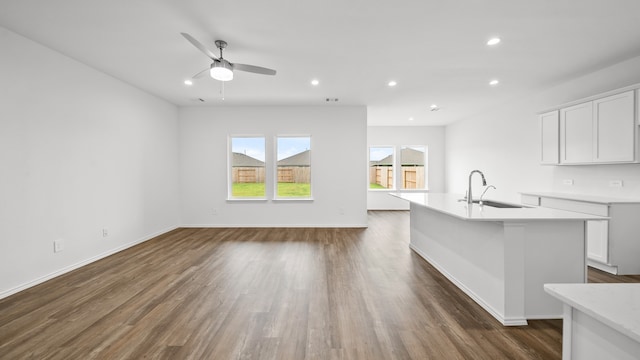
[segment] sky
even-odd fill
[[[263,161],[265,161],[265,137],[233,137],[231,140],[232,152],[245,154],[253,158]]]
[[[370,150],[370,161],[378,161],[392,154],[393,154],[393,147],[371,147]]]
[[[277,143],[277,161],[281,160],[310,149],[310,137],[279,137]]]
[[[265,137],[232,137],[232,151],[238,153],[242,153],[259,160],[265,161]],[[311,138],[307,136],[308,137],[277,137],[277,159],[278,161],[283,159],[310,149],[310,145]]]

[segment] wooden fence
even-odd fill
[[[278,168],[278,183],[310,183],[310,167],[306,166],[302,166],[288,167],[283,166]]]
[[[232,167],[232,183],[261,183],[265,182],[265,167]],[[291,183],[310,183],[310,167],[278,167],[278,182]]]
[[[401,166],[402,184],[402,189],[421,189],[425,188],[425,175],[424,166]],[[369,175],[370,183],[379,185],[385,188],[393,188],[394,183],[393,180],[393,168],[388,166],[371,166],[370,168]]]
[[[232,183],[265,183],[265,167],[232,167]]]

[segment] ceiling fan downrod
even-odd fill
[[[220,51],[220,59],[224,58],[223,57],[223,49],[227,47],[227,42],[223,40],[215,40],[215,44],[216,46]]]

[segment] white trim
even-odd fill
[[[569,304],[563,303],[563,329],[562,352],[562,359],[566,359],[568,360],[572,359],[573,328],[573,308]]]
[[[237,198],[227,198],[226,201],[229,202],[267,202],[270,200],[265,197],[266,198],[239,197],[235,197]]]
[[[309,197],[289,197],[291,198],[283,197],[278,197],[271,200],[273,202],[313,202],[315,198]]]
[[[618,268],[617,266],[613,266],[606,264],[601,263],[597,261],[591,259],[587,259],[587,265],[594,268],[611,274],[616,275],[618,274]]]
[[[640,89],[640,83],[615,89],[590,96],[572,101],[561,104],[548,109],[537,113],[539,115],[556,110],[563,108],[569,107],[601,98],[616,95],[625,92]]]
[[[526,318],[518,318],[514,317],[506,318],[490,305],[477,295],[470,289],[448,272],[436,262],[412,244],[409,244],[410,248],[420,256],[426,260],[442,274],[461,290],[470,297],[504,326],[517,326],[528,325]]]
[[[180,228],[368,228],[367,222],[362,224],[183,224]]]
[[[554,315],[543,314],[533,315],[527,314],[526,318],[529,320],[540,320],[559,319],[563,319],[563,315],[562,314]]]
[[[2,292],[0,292],[0,299],[2,299],[32,287],[79,268],[129,248],[179,228],[178,225],[174,227],[170,227],[147,236],[138,239],[134,241],[89,258],[69,266],[64,267],[49,274],[40,277]]]

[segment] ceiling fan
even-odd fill
[[[202,71],[193,76],[194,79],[202,77],[207,71],[209,72],[211,77],[220,81],[229,81],[233,79],[233,74],[234,70],[249,72],[267,75],[275,75],[276,71],[272,69],[252,65],[232,63],[223,58],[223,50],[228,44],[222,40],[216,40],[215,44],[220,53],[219,57],[190,35],[186,33],[181,33],[181,35],[213,61],[209,68]]]

